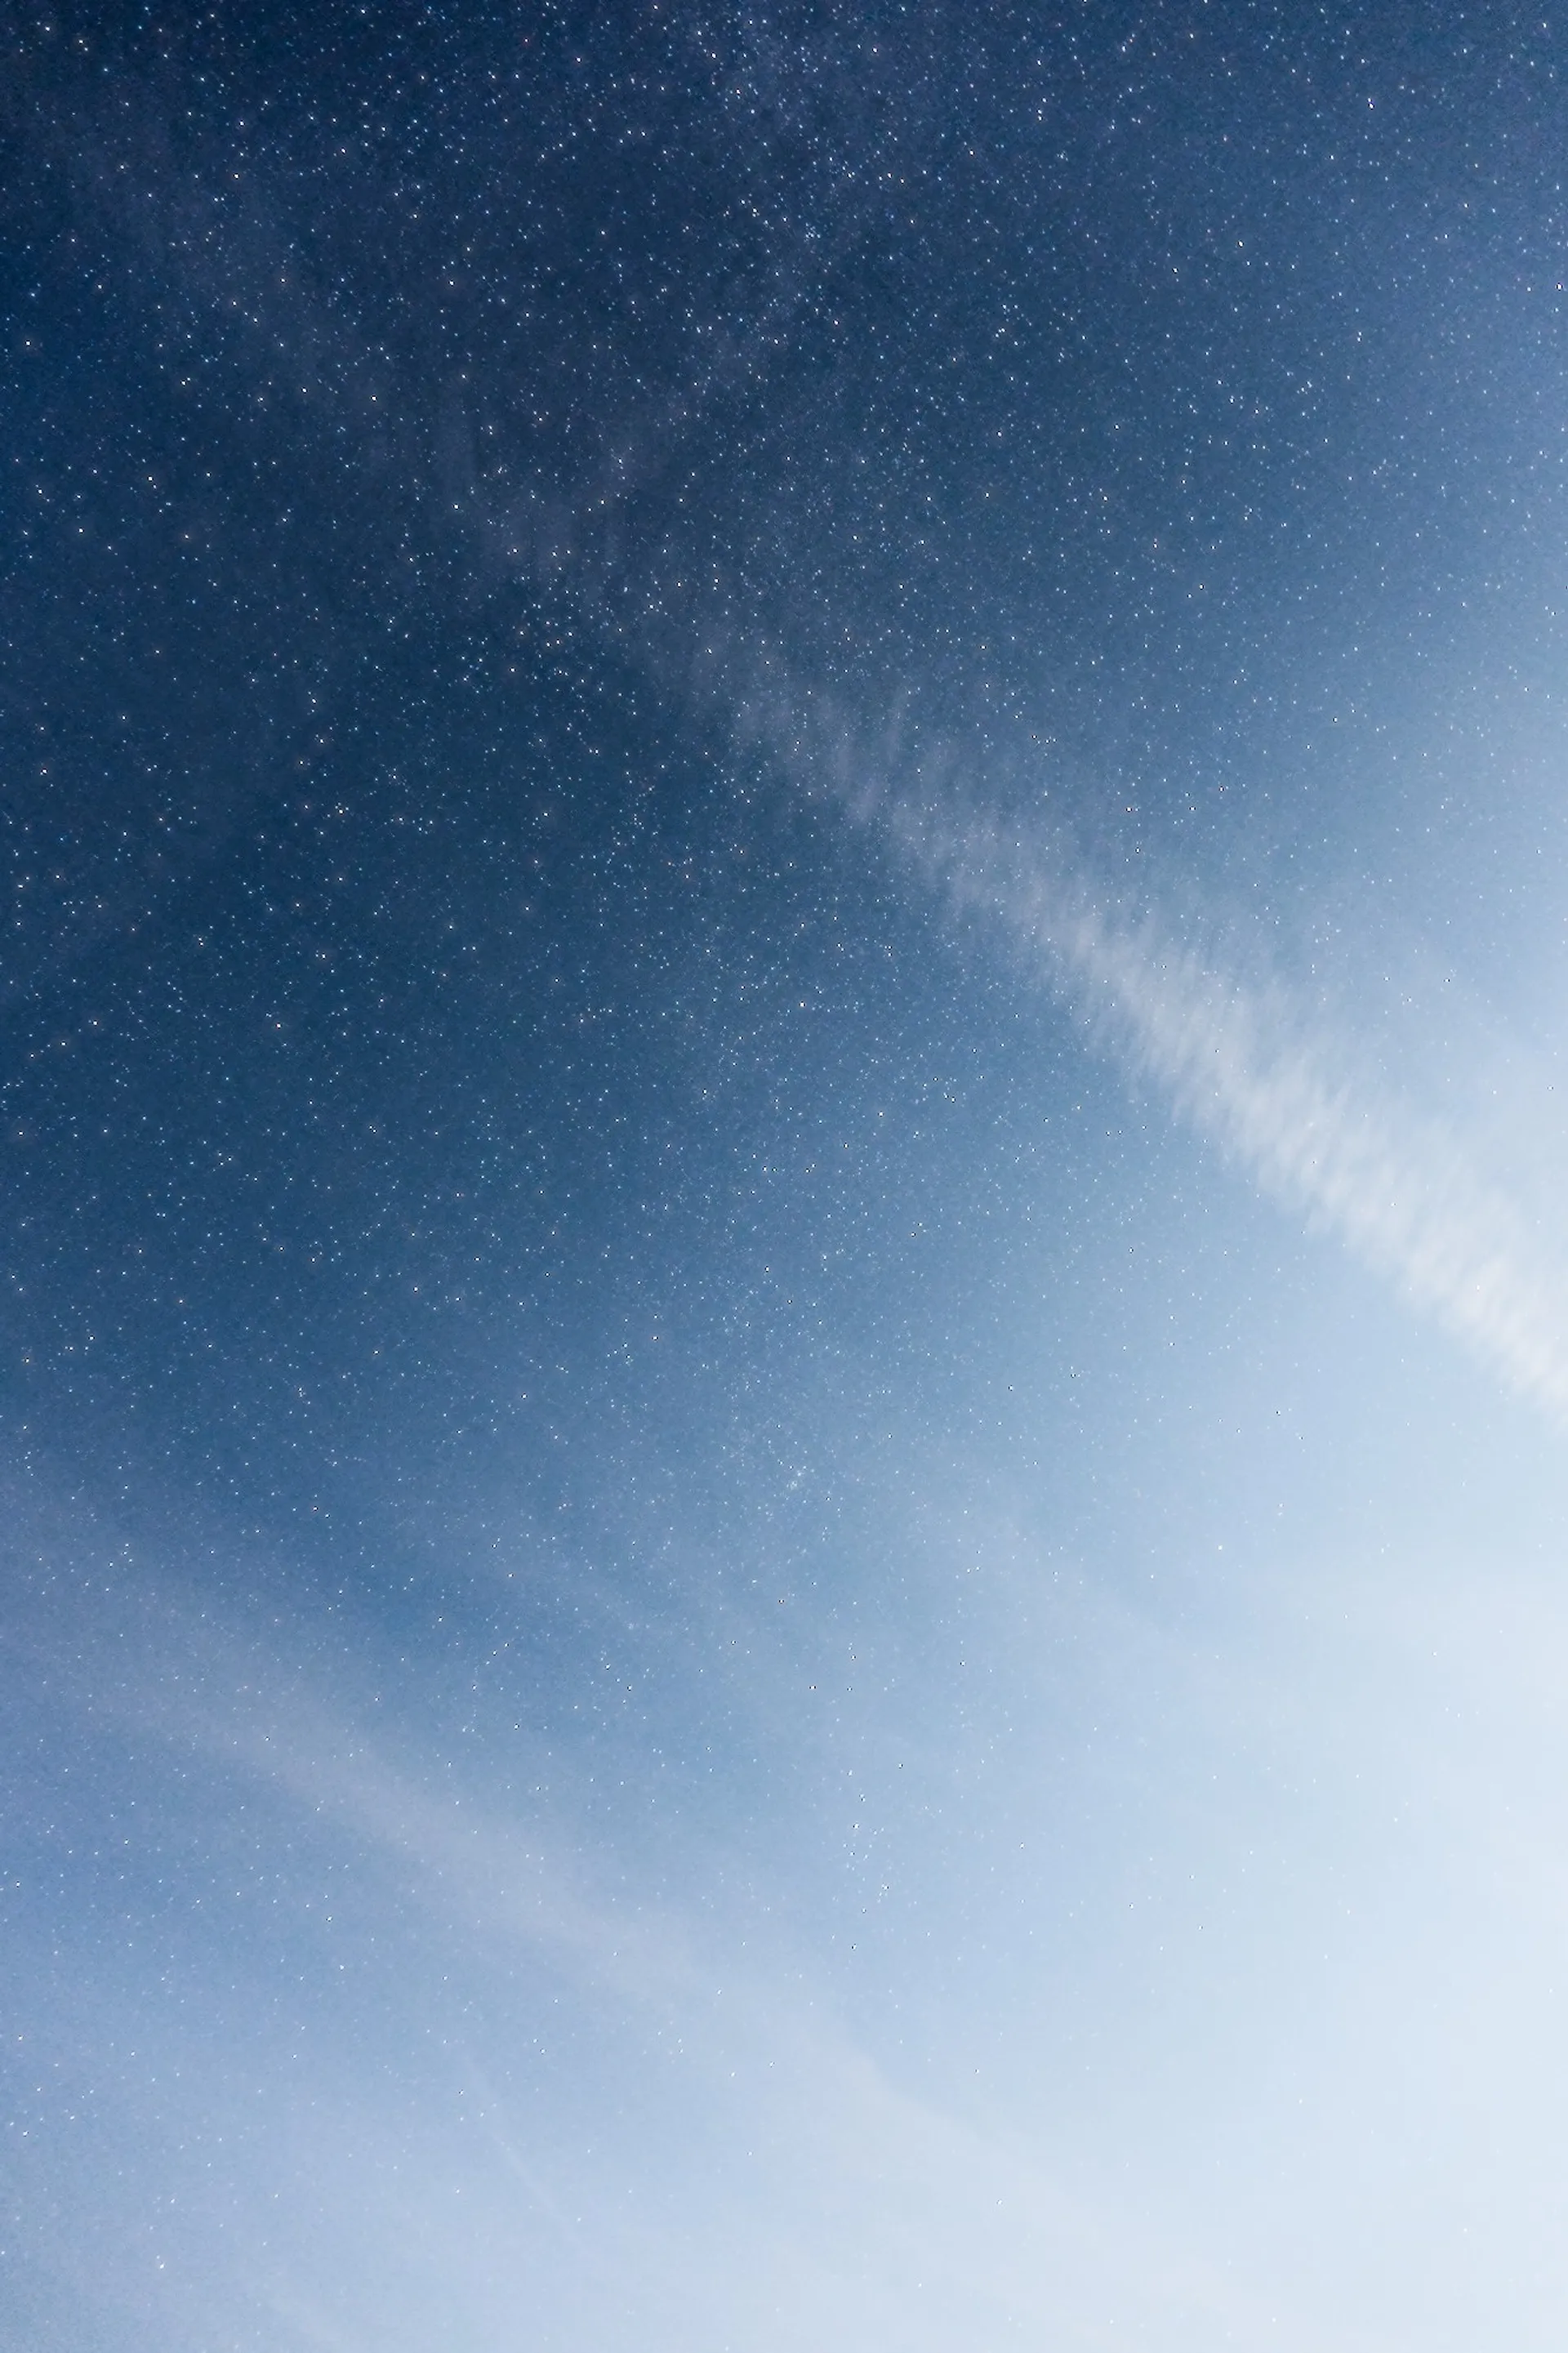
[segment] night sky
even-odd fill
[[[1568,49],[1554,20],[1510,7],[1207,4],[254,5],[1,12],[0,1175],[0,2347],[4,2353],[1556,2353],[1568,2305]]]

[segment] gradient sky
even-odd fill
[[[4,311],[0,1428],[0,2346],[5,2353],[1556,2353],[1568,2305],[1568,58],[1555,21],[1510,7],[768,5],[279,6],[3,13]]]

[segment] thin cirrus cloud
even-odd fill
[[[1452,1121],[1426,1109],[1380,1077],[1365,1033],[1358,1041],[1275,972],[1250,978],[1237,960],[1191,945],[1161,913],[1153,892],[1134,902],[1102,886],[1065,834],[1035,818],[1001,818],[965,786],[962,764],[950,754],[903,764],[896,720],[878,735],[853,728],[834,699],[780,687],[780,665],[770,658],[764,691],[734,694],[735,732],[808,792],[830,797],[961,917],[976,923],[1037,977],[1131,1077],[1154,1084],[1174,1111],[1269,1196],[1335,1237],[1416,1309],[1435,1318],[1503,1384],[1560,1426],[1568,1425],[1568,1280],[1506,1184],[1491,1177]]]
[[[1448,1126],[1378,1084],[1347,1039],[1315,1023],[1282,986],[1253,984],[1179,942],[1152,915],[1133,920],[1051,868],[1026,841],[980,823],[917,836],[921,854],[944,873],[955,906],[994,921],[1008,939],[1032,958],[1120,1060],[1163,1089],[1175,1109],[1269,1194],[1323,1226],[1417,1308],[1436,1317],[1511,1389],[1562,1423],[1568,1423],[1568,1319],[1561,1278],[1545,1263],[1507,1192],[1485,1180]]]
[[[113,2137],[117,2071],[142,2163],[83,2190],[78,2226],[109,2242],[100,2284],[123,2343],[205,2342],[264,2315],[280,2346],[499,2343],[526,2313],[538,2344],[771,2346],[1011,2342],[1022,2325],[1068,2347],[1102,2345],[1108,2323],[1180,2346],[1257,2336],[1304,2349],[1315,2340],[1215,2262],[1072,2174],[1056,2152],[893,2073],[847,2019],[806,1943],[755,1942],[756,1922],[617,1867],[595,1837],[495,1786],[493,1764],[456,1777],[439,1757],[440,1735],[368,1724],[370,1672],[355,1703],[330,1690],[305,1624],[288,1636],[141,1582],[126,1547],[20,1477],[7,1482],[39,1591],[25,1641],[27,1682],[73,1735],[84,1787],[133,1752],[136,1834],[121,1853],[133,1880],[175,1852],[189,1883],[220,1889],[247,1838],[261,1840],[275,1866],[277,1925],[230,1951],[220,1984],[194,2003],[202,1906],[173,1945],[120,1889],[130,1958],[73,1996],[97,2042],[99,2130]],[[24,1960],[15,2000],[35,2068],[79,2065]],[[563,2096],[520,2064],[543,2035],[586,2057]],[[305,1922],[336,1963],[304,1969]],[[98,1590],[105,1622],[84,1632],[79,1600]]]

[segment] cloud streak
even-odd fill
[[[135,1829],[120,1859],[133,1873],[167,1851],[232,1873],[247,1836],[261,1837],[279,1894],[279,1925],[226,1965],[237,2014],[196,1976],[190,1916],[159,1962],[82,1955],[67,2010],[124,2056],[126,2128],[168,2138],[151,2171],[185,2221],[143,2225],[170,2267],[153,2275],[132,2223],[104,2302],[125,2343],[207,2343],[257,2309],[270,2316],[270,2343],[348,2352],[363,2345],[507,2343],[523,2312],[539,2344],[889,2345],[924,2353],[958,2342],[1011,2345],[1021,2328],[1084,2353],[1131,2334],[1175,2348],[1258,2338],[1316,2353],[1320,2339],[1171,2230],[1073,2176],[1058,2147],[946,2099],[879,2056],[842,2014],[829,1978],[712,1895],[679,1900],[627,1872],[584,1822],[547,1821],[481,1770],[453,1776],[426,1707],[423,1742],[366,1722],[328,1689],[319,1620],[269,1627],[141,1583],[128,1548],[72,1509],[48,1509],[26,1477],[5,1481],[37,1588],[9,1663],[73,1735],[76,1778],[111,1772],[124,1744],[137,1756]],[[351,2013],[298,1926],[341,1915],[325,1946],[355,1977]],[[20,1970],[16,2011],[37,2037],[50,1988]],[[542,2042],[572,2055],[564,2096],[530,2062]],[[216,2163],[226,2188],[219,2229],[199,2171]],[[160,1965],[186,1998],[164,1998]]]
[[[830,700],[784,696],[772,691],[741,700],[738,736],[773,757],[799,786],[832,797],[953,907],[999,937],[1130,1075],[1155,1085],[1178,1113],[1269,1196],[1335,1237],[1415,1307],[1438,1322],[1513,1392],[1568,1429],[1568,1283],[1507,1187],[1489,1177],[1453,1127],[1384,1080],[1369,1050],[1274,973],[1250,978],[1233,958],[1190,944],[1156,910],[1100,888],[1065,836],[1037,819],[1004,818],[977,805],[951,755],[901,771],[897,722],[877,739],[855,734]]]

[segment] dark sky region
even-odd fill
[[[3,368],[0,1506],[0,2347],[4,2353],[935,2353],[1555,2348],[1568,2296],[1564,2036],[1568,1040],[1563,661],[1568,646],[1568,60],[1555,17],[1509,7],[1214,5],[281,6],[3,12]]]

